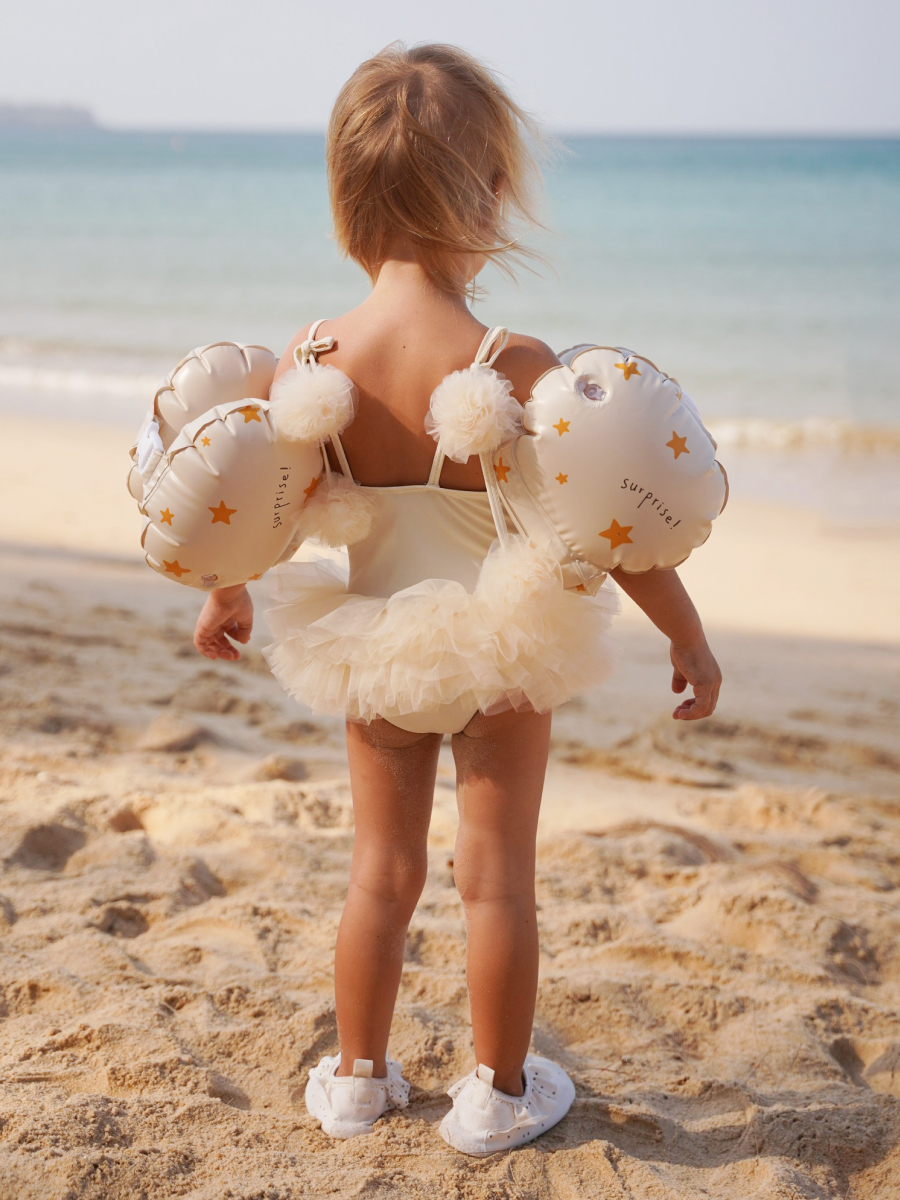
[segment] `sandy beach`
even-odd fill
[[[683,568],[727,680],[716,716],[693,726],[672,722],[665,641],[627,604],[620,623],[623,664],[609,685],[557,713],[537,863],[542,956],[534,1048],[559,1060],[576,1080],[576,1104],[564,1122],[529,1148],[478,1162],[454,1152],[436,1134],[450,1082],[472,1067],[463,961],[465,930],[451,871],[456,815],[449,748],[445,746],[435,799],[428,884],[412,925],[390,1049],[412,1083],[410,1108],[380,1122],[370,1137],[332,1143],[304,1110],[307,1068],[337,1047],[330,962],[354,833],[340,722],[312,718],[284,696],[264,665],[262,621],[239,665],[211,664],[189,642],[201,595],[156,577],[138,557],[138,518],[124,490],[126,435],[116,430],[9,417],[0,490],[0,858],[0,1200],[226,1200],[304,1200],[317,1197],[698,1200],[890,1200],[900,1186],[900,529],[827,523],[811,512],[732,498],[709,543]]]

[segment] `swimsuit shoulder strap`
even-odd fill
[[[294,360],[298,366],[307,364],[311,361],[316,362],[319,354],[332,349],[336,341],[332,336],[317,339],[316,335],[320,327],[326,319],[316,320],[310,327],[306,339],[294,349]]]
[[[509,338],[509,331],[504,327],[497,326],[488,330],[483,338],[472,365],[483,365],[492,367],[497,358],[507,345]],[[496,342],[496,349],[491,352]]]

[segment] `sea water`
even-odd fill
[[[546,176],[543,216],[546,228],[523,236],[547,261],[513,284],[491,269],[482,280],[488,292],[474,309],[481,320],[538,335],[558,350],[581,341],[631,347],[676,377],[695,399],[748,493],[795,500],[835,513],[900,518],[900,139],[722,139],[581,137],[567,140]],[[315,135],[94,132],[0,133],[0,408],[134,425],[145,410],[161,377],[193,346],[226,338],[281,349],[301,324],[349,309],[366,293],[365,275],[340,257],[331,236],[322,138]]]

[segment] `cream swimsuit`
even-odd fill
[[[349,547],[349,577],[331,560],[281,564],[266,576],[274,606],[265,614],[276,641],[264,653],[284,688],[315,712],[339,714],[360,722],[382,717],[412,732],[457,733],[480,711],[489,713],[511,708],[546,711],[603,681],[616,656],[607,630],[618,605],[614,587],[605,584],[595,596],[565,589],[556,560],[510,528],[490,460],[482,453],[486,492],[455,490],[439,486],[444,454],[440,440],[427,484],[360,488],[373,501],[374,517],[366,539]],[[506,342],[505,330],[493,329],[485,336],[471,369],[482,387],[492,383],[509,395],[509,384],[490,368]],[[331,439],[345,479],[353,477],[337,434]],[[311,328],[307,344],[311,346],[321,321]]]

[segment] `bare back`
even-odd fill
[[[465,309],[446,301],[423,300],[417,312],[414,306],[375,304],[372,297],[356,309],[321,326],[321,335],[335,337],[335,347],[320,359],[339,368],[353,380],[359,393],[359,413],[341,437],[355,479],[366,486],[398,486],[424,483],[428,478],[436,446],[424,427],[431,394],[444,377],[471,364],[487,329]],[[559,361],[551,349],[536,339],[514,333],[494,366],[513,383],[513,395],[524,404],[536,379]],[[459,490],[484,491],[480,462],[474,457],[463,465],[446,460],[441,476],[442,486]],[[278,369],[278,375],[294,365],[293,351],[308,335],[309,325],[301,329],[287,348]]]

